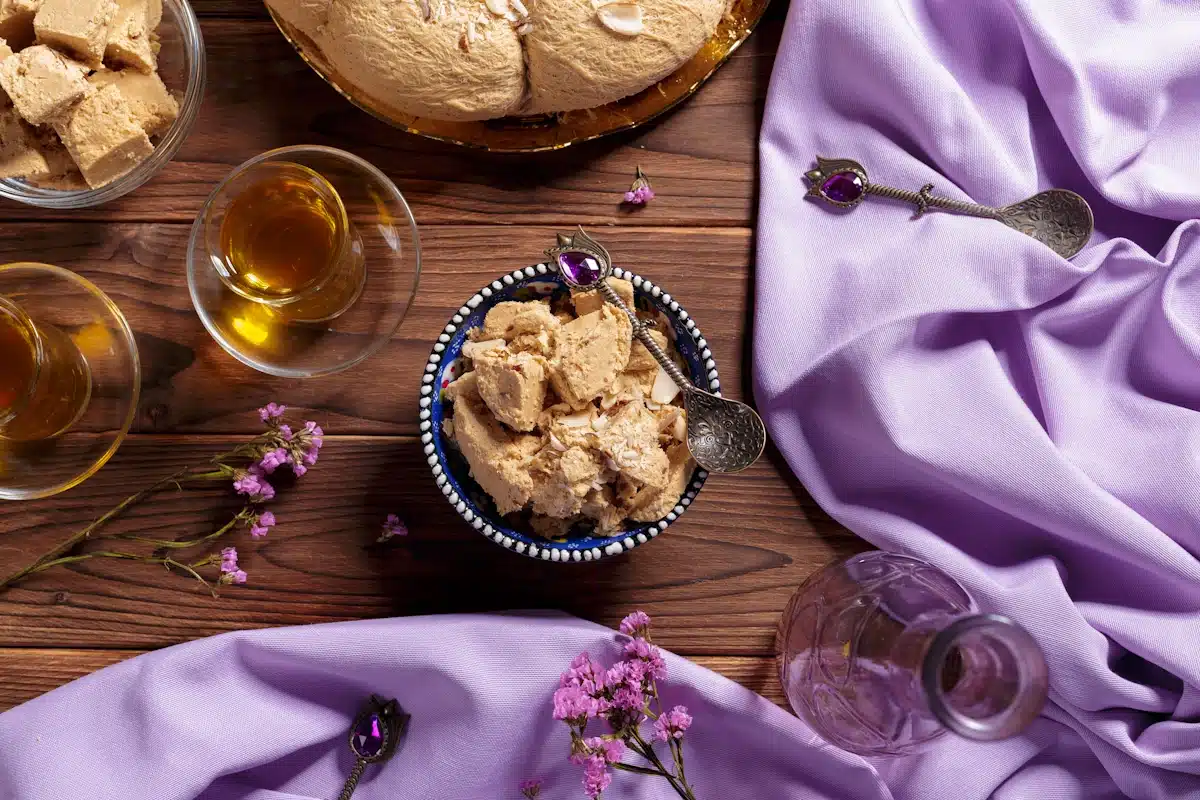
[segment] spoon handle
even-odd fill
[[[607,302],[624,311],[631,320],[634,335],[641,342],[677,385],[685,392],[692,392],[696,388],[649,334],[646,324],[625,304],[605,278],[596,285]]]
[[[916,218],[921,217],[929,208],[934,207],[954,212],[978,217],[998,220],[1002,218],[1001,210],[997,208],[953,199],[933,194],[933,184],[927,184],[918,192],[872,183],[868,183],[863,187],[866,193],[913,204],[917,206]]]

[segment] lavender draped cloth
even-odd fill
[[[762,137],[755,349],[756,397],[776,443],[817,501],[841,523],[881,547],[923,556],[964,582],[983,606],[1008,614],[1030,629],[1049,657],[1052,705],[1029,735],[981,750],[947,738],[930,755],[889,765],[883,771],[897,798],[1200,798],[1200,223],[1200,3],[1159,0],[793,0],[770,88]],[[1076,190],[1093,204],[1098,230],[1090,245],[1070,263],[1000,223],[935,212],[913,221],[912,207],[874,198],[846,214],[804,199],[806,173],[817,155],[858,159],[874,181],[914,190],[929,182],[943,195],[1001,206],[1054,186]]]
[[[583,798],[580,768],[568,764],[569,738],[565,725],[550,719],[551,697],[568,662],[584,649],[608,665],[620,658],[622,639],[606,628],[560,615],[466,615],[354,622],[227,634],[144,655],[85,677],[0,715],[0,800],[290,800],[337,797],[352,766],[347,740],[352,719],[370,693],[396,697],[413,719],[396,755],[383,766],[369,768],[354,797],[360,800],[520,800],[519,781],[542,775],[544,800]],[[669,678],[663,686],[664,703],[688,705],[696,719],[686,738],[687,773],[701,800],[753,797],[775,800],[888,800],[887,788],[863,760],[820,745],[798,720],[754,693],[682,658],[667,654]],[[678,800],[662,780],[617,772],[606,800]]]

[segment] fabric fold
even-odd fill
[[[571,741],[565,724],[551,719],[552,695],[571,659],[584,650],[608,664],[617,661],[626,639],[605,628],[560,614],[444,616],[368,621],[231,633],[147,654],[94,673],[0,715],[0,798],[16,800],[192,800],[294,800],[336,797],[354,764],[346,743],[351,722],[370,693],[396,698],[413,718],[397,752],[388,763],[368,769],[354,798],[436,798],[440,800],[519,800],[521,779],[543,777],[543,797],[558,800],[584,797],[580,768],[566,763]],[[870,763],[824,745],[797,719],[751,691],[680,657],[667,654],[668,680],[660,686],[665,705],[688,705],[695,720],[686,738],[687,773],[701,800],[748,796],[787,800],[892,800]],[[606,799],[678,800],[668,785],[653,778],[617,772]]]
[[[1200,27],[1200,6],[1111,0],[1086,5],[1064,0],[797,0],[792,4],[771,83],[762,135],[754,375],[756,399],[775,442],[816,500],[835,518],[877,546],[924,557],[962,581],[985,607],[1013,616],[1036,636],[1050,661],[1053,703],[1038,727],[1019,739],[983,748],[947,738],[917,763],[882,770],[897,797],[1200,797],[1200,729],[1195,700],[1200,682],[1200,414],[1200,249],[1200,160],[1200,63],[1192,55]],[[1052,186],[1077,191],[1090,202],[1098,225],[1090,245],[1070,262],[999,223],[938,212],[914,220],[911,207],[873,197],[846,213],[804,198],[806,173],[817,156],[855,158],[875,182],[916,190],[927,182],[944,195],[991,205],[1008,205]],[[1007,764],[1007,774],[964,788],[952,763],[976,757]]]

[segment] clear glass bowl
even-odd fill
[[[319,146],[294,146],[266,152],[239,166],[215,189],[195,219],[187,251],[187,278],[193,304],[207,331],[228,353],[252,368],[271,375],[293,378],[333,374],[358,364],[385,346],[402,324],[415,296],[421,270],[420,242],[416,222],[400,191],[382,172],[364,160],[345,151]],[[230,188],[248,171],[269,162],[299,165],[319,174],[332,186],[342,201],[347,220],[357,234],[366,276],[361,291],[347,310],[334,318],[318,322],[299,322],[283,307],[249,299],[231,289],[222,274],[222,254],[213,251],[208,231],[211,211],[229,200]]]
[[[38,207],[57,209],[76,209],[97,206],[119,198],[143,185],[172,160],[194,125],[203,98],[206,81],[206,54],[199,23],[187,0],[163,0],[163,18],[158,30],[161,46],[158,56],[159,73],[168,90],[175,94],[180,106],[179,116],[169,130],[159,139],[151,156],[126,175],[101,188],[74,191],[39,188],[17,179],[0,179],[0,196]]]
[[[91,392],[86,407],[65,434],[37,442],[13,442],[0,437],[0,500],[25,500],[53,495],[78,485],[99,470],[117,450],[130,429],[138,404],[140,388],[140,364],[134,335],[119,308],[91,282],[63,268],[37,263],[15,263],[0,266],[0,294],[17,305],[36,324],[50,325],[67,334],[85,360],[91,376]]]

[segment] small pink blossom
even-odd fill
[[[290,457],[286,449],[278,448],[266,453],[259,462],[259,466],[263,473],[268,475],[273,473],[278,468],[286,464],[290,461]]]
[[[641,689],[626,686],[614,691],[611,703],[612,707],[619,710],[631,712],[639,712],[643,710],[645,703],[645,696]]]
[[[271,424],[283,416],[287,409],[287,406],[272,402],[257,410],[263,423]]]
[[[262,478],[261,470],[255,465],[248,470],[239,473],[233,483],[233,488],[240,494],[247,495],[252,502],[265,502],[275,498],[275,491],[272,485]]]
[[[645,638],[651,625],[651,618],[644,612],[639,610],[632,613],[625,617],[620,624],[619,629],[622,634],[633,637]]]
[[[397,536],[408,536],[408,530],[404,522],[395,514],[389,514],[386,519],[383,525],[381,534],[377,540],[377,543],[383,543]]]
[[[278,426],[278,431],[283,441],[291,441],[293,437],[293,433],[291,427],[285,423]]]
[[[655,736],[661,741],[666,742],[672,739],[679,740],[683,738],[685,732],[691,725],[693,720],[685,706],[677,705],[670,711],[662,714],[654,723]]]
[[[585,792],[591,800],[596,800],[611,783],[612,779],[608,769],[608,765],[603,756],[593,755],[586,760],[583,782]]]
[[[628,658],[634,658],[642,661],[647,675],[654,680],[665,680],[667,673],[666,663],[657,647],[653,646],[643,639],[635,639],[625,644],[625,651]]]
[[[572,661],[567,671],[562,674],[560,681],[560,687],[577,686],[593,697],[598,695],[605,689],[605,677],[606,673],[602,665],[591,660],[590,656],[587,652],[583,652]]]
[[[256,539],[267,535],[269,529],[277,524],[275,516],[272,512],[266,511],[256,517],[251,519],[250,530],[251,536]]]
[[[238,554],[236,549],[232,547],[222,549],[221,556],[219,584],[245,584],[248,578],[247,573],[240,569],[238,563]]]
[[[655,194],[649,182],[639,165],[636,170],[636,176],[630,190],[624,194],[623,199],[626,204],[633,205],[644,205],[650,200],[655,199]]]
[[[584,740],[583,744],[587,747],[590,754],[602,756],[608,764],[615,764],[620,762],[624,755],[626,748],[624,743],[618,739],[607,739],[600,737],[593,737]]]
[[[555,719],[567,721],[582,721],[594,717],[598,712],[598,702],[577,686],[569,686],[556,690],[553,697],[553,714]]]
[[[534,800],[540,795],[542,782],[540,779],[529,779],[520,781],[519,788],[523,796],[529,800]]]

